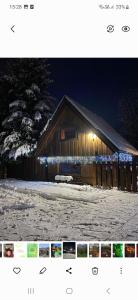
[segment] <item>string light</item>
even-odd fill
[[[125,153],[117,153],[117,152],[112,155],[106,155],[88,156],[62,156],[44,157],[38,157],[40,164],[43,164],[47,166],[48,164],[67,163],[73,164],[77,164],[79,163],[84,165],[88,164],[92,164],[95,162],[97,163],[118,162],[118,158],[120,162],[132,162],[132,155]]]

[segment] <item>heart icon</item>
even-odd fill
[[[13,267],[13,271],[15,274],[19,274],[21,272],[21,268],[17,267],[15,267],[14,269]]]

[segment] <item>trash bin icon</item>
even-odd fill
[[[97,267],[93,267],[92,270],[92,274],[94,275],[98,275],[98,268]]]

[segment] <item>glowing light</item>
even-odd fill
[[[119,158],[119,162],[132,162],[132,155],[128,153],[120,153],[116,152],[112,155],[105,155],[87,156],[63,156],[45,157],[38,157],[38,159],[40,162],[40,164],[47,166],[50,164],[56,164],[65,163],[72,164],[72,163],[76,164],[80,163],[84,165],[91,164],[95,163],[93,162],[99,163],[118,162],[118,158]]]
[[[97,137],[95,133],[91,132],[89,134],[90,139],[92,139],[94,141],[96,138]]]

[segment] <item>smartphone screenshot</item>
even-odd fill
[[[5,0],[0,5],[0,280],[1,284],[0,297],[5,299],[26,300],[55,299],[68,300],[94,299],[101,300],[132,299],[137,297],[138,250],[138,56],[138,4],[136,0],[79,0],[57,0]]]

